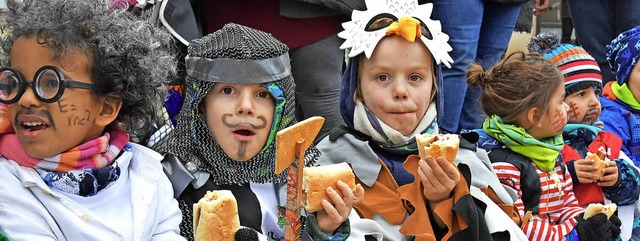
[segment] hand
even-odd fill
[[[429,156],[426,160],[422,159],[419,162],[418,174],[424,187],[423,188],[423,194],[427,201],[428,200],[430,205],[436,204],[451,197],[450,196],[452,191],[458,183],[460,179],[460,174],[456,166],[441,157],[436,160]]]
[[[597,180],[596,176],[595,171],[597,171],[597,167],[594,166],[594,160],[584,159],[580,159],[582,160],[578,160],[574,161],[574,167],[578,181],[582,184],[586,184],[596,182]]]
[[[236,231],[235,236],[234,234],[235,241],[258,241],[265,240],[267,239],[263,236],[259,235],[259,234],[256,230],[246,227],[241,227],[240,229]]]
[[[534,9],[534,15],[538,16],[540,14],[548,9],[549,5],[549,0],[535,0]]]
[[[621,232],[621,221],[618,217],[617,215],[612,215],[609,219],[612,225],[611,224],[612,240],[618,239],[617,238]]]
[[[316,214],[319,228],[325,233],[331,235],[348,217],[353,207],[353,205],[361,202],[364,196],[364,190],[360,184],[355,185],[357,186],[354,194],[350,187],[342,181],[338,181],[337,184],[339,190],[342,194],[342,198],[338,192],[331,187],[326,188],[326,193],[334,204],[332,205],[328,200],[323,200],[322,203],[324,209],[317,212]]]
[[[597,183],[599,186],[608,187],[615,185],[617,182],[619,177],[619,173],[618,168],[615,162],[616,161],[607,161],[607,163],[606,168],[603,169],[604,175],[599,179]]]
[[[579,237],[581,241],[601,241],[605,240],[607,241],[616,239],[617,235],[614,237],[612,226],[614,226],[612,222],[608,220],[606,214],[600,213],[585,220],[580,216],[576,217],[578,222],[576,226],[577,231]]]

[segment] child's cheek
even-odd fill
[[[576,103],[571,101],[571,102],[568,103],[569,107],[569,109],[567,112],[569,118],[577,119],[581,113],[580,110],[580,109]]]

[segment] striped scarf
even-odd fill
[[[542,171],[552,171],[556,163],[556,161],[564,145],[562,135],[559,135],[538,140],[526,132],[524,128],[504,123],[498,115],[493,115],[487,118],[483,124],[483,128],[486,133],[504,144],[515,152],[527,157],[533,161]]]
[[[63,153],[50,157],[42,159],[37,159],[28,155],[23,148],[11,125],[6,105],[0,104],[0,144],[0,155],[12,160],[25,167],[42,169],[48,171],[65,172],[67,171],[106,167],[112,163],[123,148],[129,141],[129,136],[118,124],[108,129],[104,135],[93,140],[86,142]]]

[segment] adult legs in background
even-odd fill
[[[615,26],[615,35],[606,43],[608,44],[616,37],[621,33],[625,31],[640,25],[640,1],[614,0]]]
[[[486,1],[482,26],[478,43],[476,60],[480,63],[485,70],[491,67],[500,60],[507,48],[521,8],[521,4],[503,4],[490,1]],[[458,132],[463,129],[472,129],[481,128],[485,118],[479,98],[482,91],[479,86],[472,86],[467,89],[464,103],[461,112],[460,122]]]
[[[616,79],[612,73],[606,59],[606,47],[616,35],[615,24],[615,19],[613,6],[616,1],[612,0],[569,0],[569,5],[577,40],[589,54],[593,56],[598,63],[603,77],[603,82],[607,82]],[[630,3],[635,1],[625,1],[623,2]]]
[[[440,128],[448,132],[457,132],[459,127],[460,119],[468,85],[466,82],[466,72],[471,64],[475,61],[476,57],[478,43],[484,10],[484,0],[434,0],[433,18],[440,21],[442,25],[443,32],[449,35],[450,38],[449,43],[453,49],[450,54],[454,62],[451,68],[442,65],[443,86],[441,88],[440,94],[444,95],[444,112],[443,119],[440,124]]]
[[[561,0],[561,8],[560,12],[561,18],[561,42],[563,43],[567,43],[571,44],[571,38],[573,30],[573,24],[570,13],[568,0]]]
[[[344,52],[338,48],[343,42],[337,35],[333,35],[315,43],[294,49],[289,52],[291,60],[292,72],[296,85],[296,117],[299,121],[312,116],[321,116],[325,118],[324,124],[319,134],[317,139],[321,138],[324,134],[328,133],[331,128],[344,124],[343,120],[340,113],[339,102],[339,95],[342,71],[344,60]]]
[[[434,18],[441,21],[444,32],[450,36],[449,42],[453,48],[451,55],[454,61],[451,69],[443,68],[443,77],[444,81],[441,93],[445,96],[444,111],[444,118],[440,127],[449,132],[458,132],[462,129],[471,129],[480,128],[484,117],[478,101],[479,89],[473,88],[469,90],[466,81],[466,73],[471,63],[478,61],[486,68],[492,66],[503,54],[508,44],[518,16],[521,4],[502,4],[480,0],[434,0]]]

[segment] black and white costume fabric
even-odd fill
[[[238,201],[241,225],[253,228],[268,236],[273,234],[272,240],[280,240],[285,225],[280,226],[277,233],[273,227],[281,215],[277,215],[284,203],[278,204],[276,185],[286,184],[286,172],[275,175],[275,133],[296,123],[294,116],[294,91],[295,87],[291,73],[287,47],[267,33],[236,24],[227,24],[221,29],[202,38],[194,40],[188,49],[188,55],[185,60],[187,72],[186,81],[186,93],[182,111],[177,118],[177,126],[158,146],[158,151],[164,154],[173,154],[179,160],[170,165],[182,165],[183,168],[174,168],[170,171],[165,170],[174,184],[183,214],[183,220],[181,231],[186,237],[192,238],[192,206],[209,190],[227,189],[232,191]],[[275,100],[275,112],[269,138],[263,149],[255,156],[247,161],[241,162],[231,159],[222,149],[211,133],[200,110],[201,101],[217,83],[250,84],[260,84],[267,88]],[[305,157],[305,165],[312,165],[319,154],[318,150],[313,146],[307,150]],[[185,187],[176,187],[176,183],[188,183]],[[182,174],[178,169],[185,170]]]

